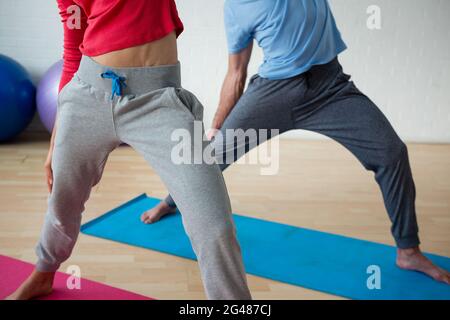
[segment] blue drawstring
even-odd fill
[[[126,78],[124,77],[118,76],[117,74],[112,71],[107,71],[101,74],[101,78],[112,79],[112,91],[111,100],[115,99],[114,98],[114,95],[121,96],[122,94],[122,86],[126,88],[126,82],[125,84]]]

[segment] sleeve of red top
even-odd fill
[[[184,26],[179,16],[175,1],[174,0],[170,0],[171,13],[172,17],[174,20],[176,34],[177,38],[184,30]]]
[[[80,46],[83,41],[84,34],[87,26],[87,18],[83,10],[80,8],[78,12],[80,12],[80,28],[71,28],[67,23],[68,19],[74,19],[76,16],[71,17],[74,13],[71,9],[68,13],[67,9],[71,6],[76,5],[73,0],[57,0],[59,11],[63,25],[64,32],[63,59],[63,69],[59,87],[59,91],[70,81],[78,69],[81,60],[82,54],[80,50]]]

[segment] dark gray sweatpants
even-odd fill
[[[264,141],[242,144],[235,141],[228,141],[226,131],[230,129],[269,129],[278,129],[280,133],[295,129],[302,129],[317,132],[336,140],[356,156],[365,168],[374,172],[383,195],[386,208],[392,223],[391,231],[399,248],[411,248],[419,245],[418,230],[415,208],[415,188],[409,163],[407,149],[383,114],[372,101],[358,90],[347,74],[343,73],[342,68],[337,58],[330,63],[314,67],[306,73],[289,79],[279,80],[269,80],[256,75],[251,78],[248,88],[225,121],[221,129],[223,146],[215,149],[224,151],[215,155],[223,171],[230,165],[229,159],[236,160],[252,147]],[[176,206],[174,201],[169,195],[165,201],[171,206]],[[242,147],[246,150],[237,150]]]
[[[65,86],[59,96],[56,137],[52,160],[53,178],[53,188],[48,200],[48,209],[41,237],[36,249],[38,257],[37,270],[50,272],[55,270],[70,256],[79,233],[81,217],[93,186],[100,181],[109,154],[124,141],[143,156],[159,175],[176,200],[182,212],[182,221],[197,257],[207,297],[211,299],[250,299],[239,245],[237,241],[228,194],[221,172],[216,163],[175,164],[170,154],[177,143],[170,138],[174,130],[184,130],[194,136],[194,124],[202,119],[203,107],[193,94],[181,88],[179,64],[170,66],[135,68],[109,68],[98,64],[88,57],[83,57],[78,71],[70,83]],[[122,96],[116,96],[112,94],[119,87],[123,88]],[[192,148],[202,148],[207,145],[192,144]]]

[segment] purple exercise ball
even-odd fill
[[[53,129],[56,118],[57,105],[58,91],[60,80],[62,72],[63,61],[61,60],[54,64],[46,71],[38,85],[37,90],[36,99],[37,109],[41,120],[47,130],[51,133]]]

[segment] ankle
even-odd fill
[[[419,247],[415,247],[413,248],[402,249],[398,248],[397,251],[397,255],[401,257],[406,257],[413,256],[420,253],[421,252]]]
[[[169,211],[174,210],[177,208],[175,207],[170,206],[167,202],[163,201],[161,203],[161,207],[165,210]]]
[[[37,270],[34,270],[32,274],[31,273],[30,278],[33,282],[41,284],[48,284],[48,283],[52,284],[55,276],[55,272],[41,272]]]

